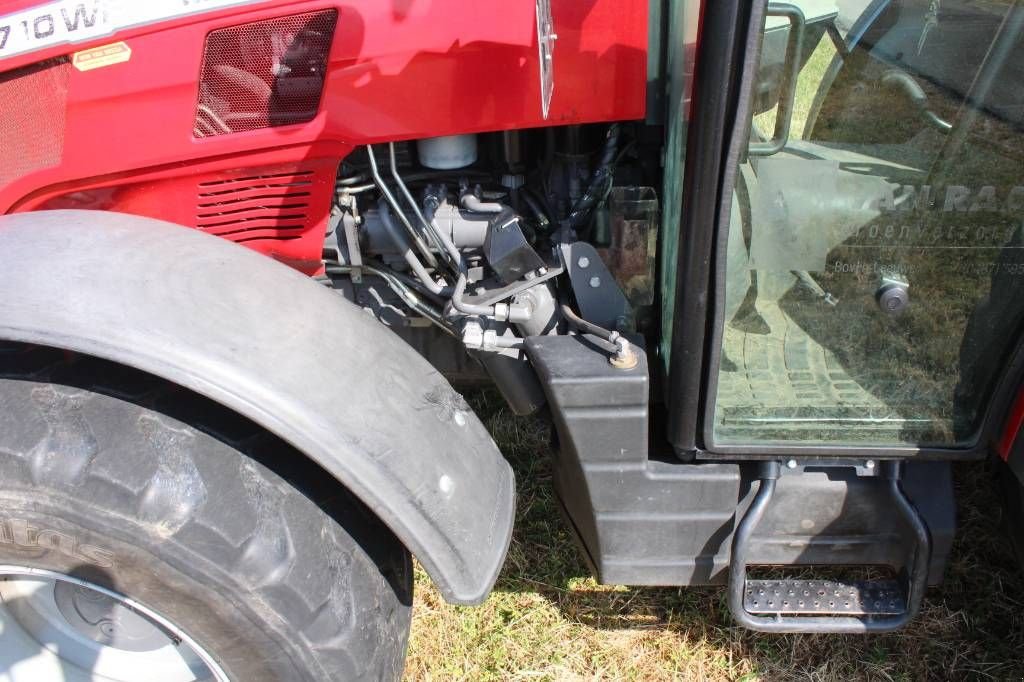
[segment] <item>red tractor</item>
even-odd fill
[[[957,0],[719,0],[546,0],[488,3],[412,0],[4,0],[0,12],[0,431],[0,677],[6,680],[382,680],[400,676],[410,620],[413,556],[453,604],[484,601],[502,566],[511,534],[516,492],[511,469],[456,387],[492,383],[517,415],[541,414],[554,425],[554,484],[566,518],[599,581],[631,585],[726,585],[729,609],[741,625],[768,632],[877,632],[900,628],[916,615],[927,587],[940,583],[955,531],[952,461],[990,459],[1019,542],[1024,466],[1024,354],[1020,337],[1024,313],[1024,5]]]

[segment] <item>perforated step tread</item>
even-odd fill
[[[755,614],[803,614],[884,615],[898,615],[904,613],[907,607],[904,591],[895,580],[846,582],[819,580],[795,580],[746,580],[744,602],[747,612]]]

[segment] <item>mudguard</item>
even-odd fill
[[[304,452],[377,513],[422,564],[449,602],[480,603],[491,589],[506,554],[514,515],[514,481],[510,468],[478,418],[436,370],[376,320],[321,285],[279,263],[227,241],[167,223],[107,212],[53,211],[0,217],[0,338],[70,349],[138,368],[188,388],[243,414]]]

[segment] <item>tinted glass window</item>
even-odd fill
[[[794,17],[768,16],[755,90],[750,153],[739,170],[729,233],[721,242],[726,271],[716,401],[711,436],[714,443],[878,444],[957,445],[972,442],[994,381],[1018,337],[1024,306],[1024,254],[1020,223],[1024,217],[1024,10],[1013,2],[963,0],[905,0],[901,2],[803,2],[802,49],[790,40],[801,23]],[[799,68],[791,107],[787,105],[788,45]],[[788,140],[778,136],[781,116],[790,121]]]

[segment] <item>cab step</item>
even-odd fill
[[[908,555],[905,565],[900,567],[901,580],[847,581],[804,579],[747,579],[747,562],[751,539],[758,524],[771,502],[781,470],[780,462],[763,462],[759,472],[759,488],[751,504],[734,532],[731,558],[728,601],[733,618],[742,626],[765,632],[859,633],[893,631],[909,623],[919,611],[927,585],[931,551],[931,538],[925,522],[900,486],[901,462],[882,462],[879,483],[886,486],[893,505],[893,517],[907,537]]]
[[[907,611],[906,596],[899,582],[894,580],[874,582],[864,581],[841,582],[837,581],[792,579],[788,580],[746,580],[744,607],[747,612],[753,614],[802,614],[806,615],[837,614],[862,616],[899,615]]]

